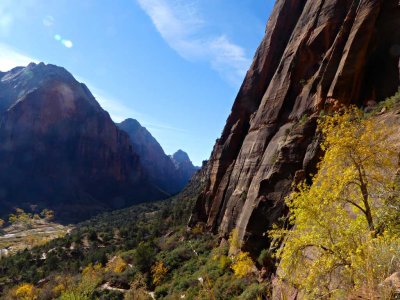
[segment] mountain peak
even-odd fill
[[[21,81],[33,80],[33,79],[37,82],[42,82],[46,80],[57,79],[63,79],[63,80],[76,82],[76,81],[72,74],[62,67],[57,66],[52,64],[46,64],[42,62],[37,64],[33,62],[25,67],[16,67],[7,72],[2,76],[1,81]]]
[[[116,125],[128,134],[135,151],[139,154],[142,164],[153,182],[163,190],[171,194],[174,194],[180,191],[185,186],[196,170],[193,166],[187,154],[183,150],[178,150],[173,156],[167,156],[161,146],[146,128],[142,126],[137,120],[129,118]]]
[[[172,156],[172,159],[179,163],[192,163],[187,153],[184,151],[180,149],[179,150],[175,152]]]
[[[131,118],[127,118],[119,124],[119,125],[128,129],[133,129],[144,128],[140,123],[140,122],[135,119]]]
[[[83,102],[87,103],[98,112],[104,112],[88,88],[83,84],[78,82],[65,68],[50,64],[40,63],[31,63],[25,67],[16,67],[9,71],[1,74],[0,81],[2,89],[0,89],[0,112],[19,101],[25,99],[35,91],[39,92],[54,93],[51,98],[54,103],[57,97],[60,105],[72,107],[72,103]],[[41,101],[41,98],[36,97],[35,102]]]
[[[135,119],[132,118],[128,118],[123,121],[120,123],[115,124],[121,129],[128,133],[130,136],[132,143],[138,147],[142,148],[143,146],[144,145],[149,143],[157,147],[157,151],[162,151],[164,154],[164,152],[159,144],[156,140],[147,129],[143,126]]]
[[[32,205],[55,210],[59,219],[66,221],[78,221],[105,210],[131,205],[135,201],[154,200],[164,198],[166,194],[150,183],[140,162],[138,153],[133,150],[128,135],[117,128],[108,113],[104,111],[86,86],[80,83],[65,69],[54,65],[30,63],[27,67],[17,67],[6,73],[1,73],[0,84],[0,156],[0,216],[11,212],[14,207],[28,208]],[[10,197],[13,202],[7,202]]]

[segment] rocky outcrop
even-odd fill
[[[159,199],[167,196],[150,182],[140,162],[138,154],[132,146],[126,133],[118,129],[107,112],[102,109],[86,86],[78,82],[65,69],[55,66],[42,64],[31,64],[25,68],[16,68],[6,73],[1,74],[0,86],[0,210],[2,215],[9,213],[15,206],[27,209],[33,207],[54,209],[59,220],[68,221],[77,221],[104,210],[119,208],[141,201]]]
[[[171,195],[178,193],[183,189],[197,170],[191,162],[187,154],[181,150],[172,156],[167,156],[161,146],[145,127],[141,126],[137,120],[132,119],[128,119],[116,125],[121,129],[128,133],[132,144],[139,156],[142,166],[149,176],[150,181],[152,182],[162,190]]]
[[[400,272],[395,272],[397,273],[394,273],[383,281],[381,284],[381,285],[389,287],[393,289],[396,294],[400,293]]]
[[[254,253],[268,244],[265,232],[285,211],[284,198],[289,193],[293,181],[303,179],[313,172],[319,155],[318,138],[315,133],[317,116],[323,111],[335,109],[341,104],[354,104],[362,106],[369,102],[379,101],[394,94],[399,87],[400,25],[400,5],[398,0],[277,0],[266,30],[265,36],[255,56],[254,61],[243,82],[221,137],[215,144],[208,166],[209,176],[207,187],[197,201],[191,223],[204,222],[208,228],[225,236],[234,228],[238,228],[239,236],[244,240],[244,248]]]

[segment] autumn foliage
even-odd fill
[[[162,261],[159,261],[152,266],[151,271],[153,280],[153,284],[157,286],[158,285],[163,281],[168,272],[168,270]]]
[[[107,263],[106,270],[109,271],[116,273],[121,273],[125,271],[128,266],[126,262],[119,256],[116,256],[113,258]]]
[[[31,284],[25,283],[16,287],[13,293],[13,299],[26,300],[34,300],[38,298],[36,288]]]
[[[276,228],[269,233],[275,241],[285,241],[276,255],[280,262],[278,272],[281,280],[299,289],[310,299],[322,297],[339,298],[357,290],[367,293],[368,299],[374,299],[376,295],[384,295],[381,282],[399,266],[400,261],[396,253],[400,248],[395,221],[399,215],[399,192],[397,179],[398,159],[397,152],[391,139],[393,131],[389,126],[375,118],[365,118],[360,110],[351,107],[326,117],[319,122],[319,130],[324,139],[322,145],[325,155],[310,186],[302,182],[293,194],[285,200],[290,210],[290,220],[291,228]]]
[[[231,233],[229,239],[229,250],[231,265],[231,269],[233,270],[235,277],[241,278],[245,277],[251,274],[255,267],[255,265],[248,252],[241,251],[241,240],[239,239],[238,230],[234,229]]]

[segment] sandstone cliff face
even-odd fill
[[[0,213],[6,214],[15,207],[27,209],[33,205],[43,208],[55,209],[57,218],[66,221],[77,221],[104,210],[123,207],[139,201],[159,199],[166,196],[149,183],[138,157],[130,142],[127,134],[117,128],[106,111],[102,109],[85,85],[79,83],[63,68],[41,64],[31,64],[25,68],[17,68],[1,75],[0,92]]]
[[[161,146],[145,127],[141,126],[137,120],[132,119],[128,119],[116,125],[121,129],[128,133],[132,144],[139,156],[141,164],[149,176],[149,180],[152,182],[162,190],[171,195],[178,193],[183,189],[197,170],[192,164],[187,154],[181,150],[177,152],[181,155],[175,154],[171,157],[165,154],[165,153]],[[179,162],[173,158],[176,156]]]
[[[397,0],[278,0],[266,28],[265,36],[255,56],[254,61],[241,87],[221,137],[216,143],[208,165],[209,178],[206,188],[197,201],[191,223],[204,222],[208,228],[225,236],[234,228],[238,229],[240,237],[244,240],[244,248],[254,253],[267,242],[264,232],[285,212],[284,197],[289,193],[293,180],[298,180],[313,172],[319,155],[318,138],[315,134],[317,116],[323,110],[333,110],[340,104],[356,104],[362,106],[375,101],[379,101],[394,94],[399,89],[400,22],[400,4]]]

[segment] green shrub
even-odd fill
[[[396,94],[391,97],[388,98],[383,101],[379,102],[376,108],[371,112],[366,115],[368,115],[375,114],[381,112],[384,108],[389,110],[393,108],[396,104],[400,103],[400,89]]]
[[[400,89],[394,96],[390,97],[383,101],[379,103],[379,107],[382,109],[384,107],[388,109],[395,107],[393,106],[400,102]]]
[[[263,249],[257,259],[258,264],[261,266],[270,266],[273,260],[271,251],[267,249]]]
[[[155,291],[155,295],[156,299],[160,299],[168,295],[169,291],[169,286],[167,285],[163,285],[156,287]]]
[[[133,253],[133,262],[134,264],[140,271],[145,272],[149,271],[154,261],[156,253],[155,246],[150,243],[141,242],[138,246]]]
[[[265,298],[269,299],[268,295],[269,296],[270,296],[268,292],[270,287],[265,283],[260,284],[258,283],[252,283],[254,284],[249,285],[245,290],[238,298],[238,300],[246,300],[265,299]]]

